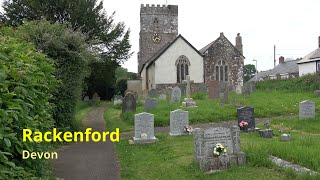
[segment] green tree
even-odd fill
[[[244,82],[246,82],[251,79],[251,78],[255,76],[256,70],[255,65],[251,64],[246,64],[244,67]]]
[[[27,128],[33,131],[47,131],[52,128],[54,122],[50,113],[53,109],[52,105],[50,101],[57,84],[57,81],[53,75],[54,70],[54,61],[38,51],[31,43],[23,42],[15,38],[0,36],[0,173],[0,179],[31,179],[35,176],[46,178],[48,171],[45,161],[28,159],[22,160],[22,150],[39,152],[47,150],[48,143],[38,143],[22,142],[22,131]]]
[[[55,107],[53,110],[53,116],[57,127],[73,130],[77,128],[77,124],[74,124],[74,117],[76,102],[80,99],[83,86],[84,78],[89,75],[89,66],[88,68],[89,61],[94,61],[95,59],[93,51],[89,50],[90,46],[86,42],[86,37],[80,32],[74,31],[61,24],[57,23],[53,24],[47,21],[36,21],[32,22],[28,22],[20,26],[14,30],[10,27],[2,31],[6,34],[17,37],[23,40],[33,42],[39,50],[40,50],[55,61],[55,65],[56,69],[54,73],[56,77],[61,82],[54,93],[53,100]]]
[[[24,23],[25,20],[37,20],[44,18],[52,22],[56,22],[70,25],[74,30],[78,30],[88,35],[86,41],[91,41],[92,48],[98,49],[100,57],[100,62],[91,62],[100,64],[105,63],[102,67],[110,66],[106,68],[111,72],[105,73],[103,77],[98,77],[101,66],[91,65],[92,71],[90,78],[88,78],[86,82],[88,86],[88,95],[92,95],[91,93],[95,91],[101,91],[97,89],[93,91],[92,87],[98,87],[95,83],[100,84],[103,82],[109,82],[104,85],[104,90],[97,94],[106,93],[104,92],[113,93],[110,91],[116,82],[114,79],[115,68],[121,63],[125,62],[132,54],[130,51],[131,46],[129,42],[129,38],[130,30],[126,30],[124,22],[114,23],[114,17],[115,13],[112,13],[109,17],[104,10],[102,1],[98,2],[97,0],[54,0],[56,1],[48,0],[5,0],[3,7],[5,12],[6,24],[10,26],[17,26]],[[104,78],[102,81],[90,82],[92,80],[100,79]],[[115,66],[113,62],[117,62]]]

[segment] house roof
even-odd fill
[[[258,80],[262,78],[264,78],[270,75],[283,74],[289,73],[287,74],[299,73],[299,70],[297,62],[300,60],[289,60],[291,61],[286,61],[282,63],[280,63],[275,67],[272,69],[266,71],[262,71],[258,73],[257,78]],[[254,77],[249,80],[250,81],[256,81],[256,77]]]
[[[320,56],[320,48],[317,49],[313,51],[307,55],[301,60],[297,63],[299,64],[311,62],[318,60],[319,60]]]
[[[198,51],[200,51],[200,53],[204,54],[212,45],[219,41],[219,39],[223,38],[226,39],[229,44],[232,45],[232,46],[235,50],[236,51],[240,54],[241,54],[242,57],[245,58],[241,52],[225,37],[223,33],[220,33],[220,36],[215,40],[210,43]]]
[[[174,40],[166,44],[156,53],[147,61],[143,64],[141,69],[139,73],[141,74],[141,72],[146,64],[150,64],[146,67],[148,68],[152,63],[153,62],[155,62],[164,52],[180,38],[184,41],[193,49],[201,56],[204,56],[193,46],[180,34],[174,39]]]

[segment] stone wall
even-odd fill
[[[216,80],[216,66],[220,60],[224,60],[228,66],[228,84],[231,88],[231,89],[236,91],[241,87],[243,86],[243,75],[244,59],[242,55],[225,36],[221,33],[219,38],[215,41],[207,51],[205,54],[204,60],[205,82],[209,82],[209,80]]]
[[[126,92],[128,92],[137,93],[139,96],[142,95],[142,81],[140,80],[128,80],[127,83],[127,88]]]

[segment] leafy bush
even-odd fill
[[[126,91],[127,87],[127,79],[119,79],[121,80],[117,81],[116,86],[116,92],[119,93],[124,96],[124,92]]]
[[[51,115],[52,107],[49,101],[56,86],[57,82],[55,78],[52,74],[54,72],[53,61],[47,58],[42,54],[37,52],[31,44],[25,42],[23,43],[19,42],[15,39],[7,37],[0,37],[0,179],[20,179],[24,178],[28,179],[33,176],[45,176],[47,172],[43,165],[44,161],[36,160],[22,160],[22,150],[35,151],[42,151],[47,149],[48,144],[28,143],[22,143],[22,133],[23,129],[28,128],[32,130],[46,131],[52,128],[54,122]]]
[[[19,38],[19,39],[34,43],[37,49],[41,50],[46,55],[54,60],[56,69],[54,73],[57,79],[61,81],[57,89],[54,93],[52,102],[56,105],[53,110],[53,118],[57,127],[65,129],[74,130],[77,128],[73,126],[76,103],[80,99],[84,82],[84,78],[89,75],[88,61],[94,60],[93,52],[89,51],[89,46],[86,41],[86,37],[82,33],[72,30],[61,24],[56,23],[52,24],[47,21],[36,21],[34,22],[28,22],[14,30],[10,28],[3,29],[4,34]]]

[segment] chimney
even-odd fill
[[[281,56],[279,58],[279,64],[284,63],[284,58],[285,57]]]
[[[318,48],[320,48],[320,35],[318,38]]]
[[[242,55],[243,53],[242,37],[240,35],[240,33],[238,33],[236,39],[236,46],[235,46],[239,52],[241,52]]]

